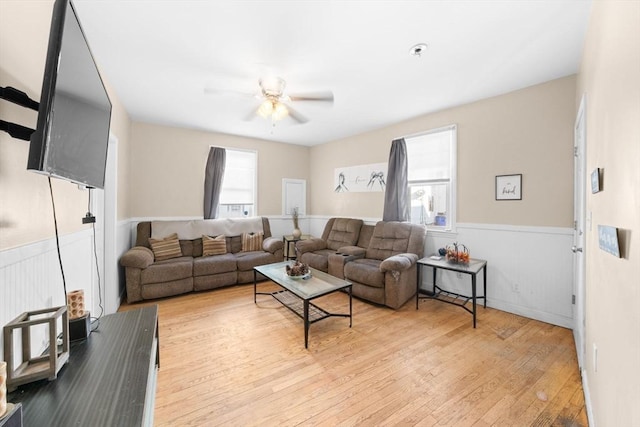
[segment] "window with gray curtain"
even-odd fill
[[[390,152],[387,176],[387,184],[385,190],[383,217],[384,221],[409,221],[409,203],[407,189],[407,152],[405,140],[401,138],[392,141]]]
[[[226,152],[224,148],[216,147],[210,147],[205,170],[204,195],[204,219],[212,219],[217,217],[218,207],[225,170],[226,158]]]
[[[408,191],[410,195],[410,220],[413,224],[425,224],[429,229],[445,231],[455,230],[456,188],[456,169],[457,165],[456,154],[456,141],[457,129],[455,125],[451,125],[408,137],[405,137],[407,149],[408,163]]]

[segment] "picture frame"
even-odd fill
[[[598,232],[599,248],[604,251],[620,259],[620,250],[618,236],[618,229],[615,227],[604,225],[598,225]]]
[[[512,200],[522,200],[522,174],[513,174],[509,175],[499,175],[495,177],[495,198],[497,201]]]
[[[596,168],[591,174],[591,188],[592,194],[598,193],[601,189],[600,188],[600,168]]]

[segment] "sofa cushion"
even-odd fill
[[[307,252],[301,255],[300,261],[307,264],[311,267],[324,272],[328,272],[328,258],[330,254],[335,254],[335,250],[326,249],[313,252]]]
[[[379,267],[381,262],[380,260],[366,258],[364,259],[357,259],[346,263],[344,269],[345,280],[353,281],[370,286],[380,288],[384,287],[385,273],[381,271]]]
[[[240,235],[236,236],[230,236],[232,237],[227,236],[227,251],[235,254],[241,252],[242,248],[242,237],[243,236]]]
[[[242,233],[242,252],[261,251],[263,242],[263,233]]]
[[[222,255],[227,253],[226,244],[226,238],[224,235],[220,235],[214,238],[203,234],[202,238],[203,252],[203,256],[205,257],[213,255]]]
[[[156,262],[145,269],[142,270],[140,279],[142,284],[168,282],[186,278],[192,277],[193,267],[193,258],[189,257],[183,257]]]
[[[202,256],[202,239],[200,238],[190,240],[179,240],[183,257],[186,256],[198,257]]]
[[[211,275],[236,271],[237,268],[236,255],[228,253],[226,254],[194,258],[193,263],[193,275],[198,276]]]
[[[357,243],[360,231],[363,221],[359,219],[343,218],[335,218],[327,237],[326,247],[335,251],[341,247],[354,245]]]
[[[368,247],[366,253],[366,258],[381,260],[397,254],[406,252],[409,244],[409,239],[411,232],[411,224],[391,221],[387,222],[380,221],[376,225]]]
[[[243,271],[252,270],[256,266],[277,262],[277,261],[273,255],[267,252],[261,251],[254,251],[252,252],[241,252],[235,255],[237,262],[237,271]],[[282,257],[278,260],[281,261]]]
[[[155,260],[158,261],[181,257],[182,253],[180,245],[178,238],[177,233],[173,233],[161,239],[156,239],[150,238],[149,243],[154,254]]]

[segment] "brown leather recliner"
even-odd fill
[[[341,248],[356,245],[360,234],[360,230],[363,224],[363,220],[359,219],[345,218],[330,218],[325,227],[322,237],[303,240],[296,242],[297,259],[316,269],[324,272],[328,272],[328,259],[329,255],[339,252]]]
[[[391,221],[386,222],[381,221],[376,224],[363,257],[357,257],[348,256],[349,260],[344,263],[344,278],[353,284],[353,295],[371,302],[397,309],[415,295],[417,282],[417,261],[423,257],[424,247],[426,236],[426,228],[422,225]]]

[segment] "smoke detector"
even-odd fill
[[[410,55],[420,57],[426,50],[428,46],[426,43],[419,43],[411,47],[409,51]]]

